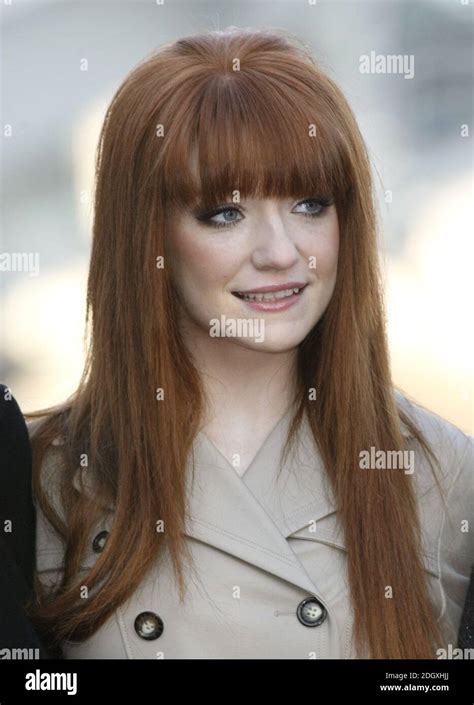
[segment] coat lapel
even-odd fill
[[[314,440],[308,420],[304,417],[295,442],[278,474],[281,454],[292,417],[290,408],[268,436],[242,477],[203,433],[198,434],[195,444],[194,483],[190,492],[189,519],[186,531],[187,535],[215,546],[281,578],[317,596],[327,608],[324,598],[318,586],[309,576],[287,540],[292,534],[337,511],[336,502],[327,477],[318,448]],[[402,424],[402,435],[410,437],[409,430]]]
[[[275,451],[283,424],[282,419],[265,441],[242,478],[203,434],[199,434],[194,445],[194,474],[192,463],[188,473],[190,485],[186,534],[226,552],[298,586],[310,594],[318,590],[291,549],[268,507],[263,501],[261,492],[254,492],[254,488],[248,478],[258,479],[259,469],[271,463],[271,450]],[[268,471],[276,470],[273,466]]]
[[[186,535],[215,547],[297,586],[309,594],[313,594],[329,609],[322,592],[308,574],[286,539],[293,533],[308,526],[313,522],[336,511],[337,507],[323,467],[319,451],[314,441],[308,421],[304,418],[295,443],[278,473],[281,453],[292,416],[290,408],[269,434],[244,474],[241,477],[203,432],[199,433],[194,442],[187,469],[188,508],[185,529]],[[90,482],[90,473],[74,476],[74,484],[79,491],[94,492]],[[403,436],[409,435],[408,429],[402,427]]]
[[[237,472],[203,433],[198,434],[194,447],[194,479],[191,483],[189,507],[189,520],[186,531],[189,536],[212,545],[285,580],[318,597],[324,604],[324,598],[285,538],[295,530],[324,514],[335,510],[333,500],[325,490],[322,470],[317,451],[309,442],[298,444],[296,459],[294,449],[289,455],[278,478],[277,473],[279,460],[291,419],[290,409],[269,434],[242,477]],[[304,431],[300,436],[308,440]]]

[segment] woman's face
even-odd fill
[[[308,197],[304,199],[250,199],[224,204],[211,212],[188,210],[173,214],[169,254],[174,285],[178,292],[181,313],[188,329],[215,337],[217,320],[223,334],[239,345],[269,352],[282,352],[296,347],[320,319],[332,296],[336,279],[339,239],[338,219],[335,205],[322,205],[323,201]],[[242,292],[250,292],[271,286],[273,293],[256,294],[246,300]],[[298,287],[298,294],[287,291]]]

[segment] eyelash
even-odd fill
[[[241,209],[231,204],[225,205],[216,210],[201,214],[196,216],[204,225],[216,228],[228,228],[237,225],[243,218],[232,222],[224,223],[213,222],[211,218],[229,210],[235,210],[243,215]],[[307,198],[294,205],[298,206],[308,202],[315,202],[323,208],[317,213],[297,213],[297,215],[302,215],[305,217],[314,218],[321,217],[325,212],[327,208],[333,204],[333,199],[329,198]]]

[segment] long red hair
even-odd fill
[[[432,658],[439,639],[420,551],[420,529],[411,477],[401,472],[360,472],[358,460],[361,448],[404,449],[399,420],[403,420],[430,456],[422,435],[395,403],[388,358],[377,254],[376,215],[368,155],[354,117],[341,91],[300,42],[283,32],[229,29],[184,38],[151,54],[128,75],[113,98],[104,121],[97,153],[94,229],[87,297],[91,344],[83,377],[76,393],[59,407],[49,409],[33,437],[34,485],[39,505],[66,543],[64,579],[55,594],[47,597],[38,581],[38,596],[30,614],[40,630],[58,644],[64,639],[82,640],[94,633],[139,585],[166,541],[182,599],[186,595],[182,563],[190,558],[183,530],[186,513],[185,466],[202,418],[204,396],[200,378],[179,335],[172,278],[167,265],[167,245],[174,209],[200,202],[204,208],[213,208],[238,189],[241,197],[300,197],[314,194],[331,195],[336,201],[340,232],[338,273],[334,294],[322,318],[298,348],[297,409],[288,439],[290,445],[306,412],[335,494],[348,549],[347,568],[355,620],[355,644],[367,646],[373,658]],[[78,600],[78,570],[95,523],[108,502],[115,504],[114,524],[107,543],[87,578],[89,589],[101,582],[101,588],[87,600]],[[59,433],[64,437],[64,464],[60,479],[61,517],[54,510],[40,480],[45,452]],[[73,490],[72,479],[81,455],[86,454],[98,489],[94,501]],[[189,156],[197,149],[197,174],[191,169]],[[155,532],[156,519],[164,519],[165,534]],[[390,585],[397,599],[385,599],[385,586]],[[165,389],[165,402],[156,401],[157,388]],[[310,388],[317,388],[317,402],[309,401]],[[164,268],[157,266],[158,257],[164,257]]]

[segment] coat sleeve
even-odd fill
[[[438,545],[438,557],[443,599],[443,612],[441,616],[454,626],[456,632],[453,636],[452,647],[456,648],[463,607],[466,602],[470,577],[474,560],[474,511],[473,439],[456,429],[456,433],[450,433],[450,450],[452,454],[452,462],[450,466],[450,475],[446,498],[446,505],[442,521]]]
[[[414,439],[411,445],[415,452],[415,471],[413,477],[416,484],[420,515],[423,549],[428,561],[433,602],[436,610],[436,615],[443,639],[443,653],[456,648],[462,613],[466,598],[474,556],[474,513],[473,438],[445,419],[413,402],[403,397],[404,411],[409,415],[423,434],[437,461],[434,467],[437,483],[424,453]]]
[[[0,518],[11,523],[11,531],[4,531],[3,536],[6,547],[13,559],[28,591],[32,589],[34,564],[35,524],[34,507],[32,500],[31,481],[31,450],[27,430],[23,416],[17,403],[6,386],[0,385]]]
[[[49,658],[48,652],[25,612],[25,606],[33,594],[33,579],[35,563],[35,516],[31,484],[31,453],[27,429],[23,416],[18,405],[7,387],[0,385],[0,518],[3,530],[0,536],[0,659],[8,659],[20,657],[25,658],[26,651],[33,650],[37,655],[28,658]]]

